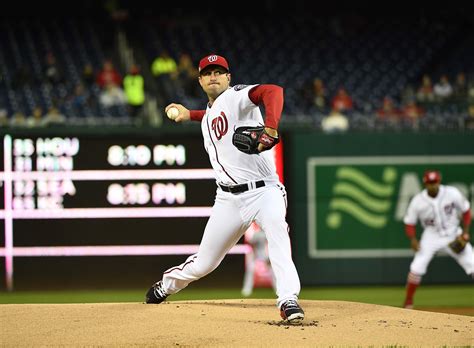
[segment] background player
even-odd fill
[[[250,252],[245,255],[245,269],[243,285],[241,291],[242,295],[247,297],[252,294],[254,287],[260,286],[271,287],[275,290],[275,283],[273,271],[271,267],[270,260],[268,254],[268,243],[264,233],[257,224],[253,223],[251,227],[245,232],[245,240],[251,248]]]
[[[410,268],[407,280],[404,308],[413,308],[413,299],[415,292],[433,257],[438,251],[445,251],[458,262],[468,275],[474,276],[474,258],[472,246],[469,242],[461,253],[457,254],[449,248],[449,244],[459,235],[466,241],[470,240],[469,228],[471,220],[470,205],[468,201],[457,188],[441,184],[441,174],[437,171],[426,171],[423,176],[424,190],[413,197],[408,207],[404,220],[406,233],[411,242],[411,248],[416,252]],[[419,220],[424,229],[419,242],[416,236],[416,225]],[[460,228],[460,218],[462,214],[463,229]]]
[[[198,252],[190,257],[183,263],[164,272],[162,279],[153,285],[146,294],[146,303],[161,303],[168,295],[176,293],[217,268],[231,247],[235,245],[254,221],[264,230],[268,241],[268,251],[276,281],[277,304],[282,318],[290,321],[300,321],[304,319],[304,312],[298,304],[298,297],[300,290],[300,280],[291,256],[291,248],[286,219],[286,192],[277,175],[274,155],[269,150],[272,146],[258,145],[259,154],[248,155],[238,150],[232,143],[233,130],[240,126],[257,126],[264,123],[266,132],[272,136],[278,136],[278,127],[283,107],[283,89],[275,85],[238,85],[230,88],[231,76],[227,60],[223,56],[209,55],[199,61],[199,83],[209,99],[206,110],[189,110],[181,104],[170,104],[165,109],[166,113],[172,107],[178,108],[180,114],[173,120],[180,122],[191,120],[200,121],[204,144],[216,177],[217,188],[215,202],[209,219],[205,228]],[[259,105],[265,107],[265,124],[260,110]]]

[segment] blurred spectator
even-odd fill
[[[89,88],[93,86],[96,81],[96,79],[94,69],[91,63],[88,63],[84,65],[82,73],[82,81],[86,88]]]
[[[16,111],[11,118],[9,122],[9,125],[12,127],[26,127],[27,125],[26,118],[25,114],[21,111]]]
[[[140,73],[140,71],[137,65],[133,64],[130,68],[128,73],[125,77],[123,82],[124,86],[124,90],[127,100],[128,105],[130,110],[130,115],[136,119],[140,117],[145,100],[144,78]]]
[[[65,125],[67,121],[67,119],[65,115],[61,113],[59,109],[55,106],[51,106],[46,114],[43,119],[42,125],[45,126],[52,126]]]
[[[9,125],[8,113],[7,110],[1,107],[0,108],[0,127],[5,127]]]
[[[327,91],[321,78],[316,78],[313,80],[312,89],[312,105],[314,105],[318,111],[324,111],[327,105]]]
[[[107,83],[101,92],[99,97],[99,101],[102,106],[106,108],[109,108],[114,106],[118,106],[125,105],[127,101],[125,94],[122,88],[118,86],[113,83]]]
[[[474,105],[470,105],[468,108],[468,114],[464,121],[465,128],[470,130],[474,130]]]
[[[182,53],[179,58],[178,65],[178,77],[179,83],[183,90],[186,95],[195,98],[200,97],[202,90],[198,82],[199,73],[192,61],[190,55],[186,53]]]
[[[67,100],[68,107],[73,109],[71,116],[74,115],[81,116],[90,115],[93,109],[95,109],[97,105],[97,99],[94,93],[92,93],[91,89],[86,88],[82,82],[78,82],[74,87],[72,94],[68,95]],[[56,105],[60,105],[57,102]]]
[[[62,82],[63,82],[63,77],[64,77],[62,68],[57,61],[57,60],[55,56],[52,52],[48,52],[46,55],[46,60],[44,70],[44,81],[53,85],[56,85]]]
[[[175,86],[177,81],[178,73],[178,69],[177,64],[174,58],[169,55],[168,51],[163,50],[160,55],[155,58],[152,64],[151,69],[153,75],[156,79],[158,91],[159,96],[165,104],[175,99]]]
[[[151,69],[154,76],[157,77],[163,75],[171,75],[176,78],[178,70],[178,66],[174,58],[170,56],[169,52],[167,50],[163,50],[160,55],[157,56],[152,63]]]
[[[461,101],[466,100],[468,93],[468,86],[466,76],[464,72],[459,72],[456,77],[455,84],[454,82],[453,89],[453,96],[456,101]]]
[[[387,119],[394,120],[398,121],[403,116],[400,110],[396,108],[393,99],[387,96],[383,99],[383,100],[381,108],[377,109],[376,114],[378,118],[383,119]]]
[[[417,101],[425,103],[426,102],[433,102],[435,99],[431,78],[429,75],[425,74],[422,78],[422,81],[421,85],[418,89],[416,95]]]
[[[413,122],[415,122],[424,115],[424,109],[418,105],[417,104],[415,100],[411,100],[406,103],[402,109],[402,115],[406,118],[404,119],[410,120]]]
[[[335,96],[333,98],[331,104],[332,109],[335,110],[343,112],[344,111],[349,111],[353,109],[353,101],[351,97],[350,97],[345,88],[341,87],[340,87],[337,92]]]
[[[408,84],[408,85],[404,87],[401,93],[401,99],[400,101],[402,105],[406,104],[407,102],[411,100],[416,99],[416,93],[414,87],[410,84]]]
[[[467,99],[470,104],[474,104],[474,75],[469,79],[468,83],[467,94]]]
[[[41,107],[36,105],[31,114],[27,119],[26,122],[28,127],[32,128],[44,126],[43,119],[43,111]]]
[[[72,96],[70,97],[73,107],[80,109],[84,107],[91,106],[92,102],[90,94],[88,90],[86,90],[86,89],[82,83],[78,83],[75,87]]]
[[[103,89],[109,84],[113,84],[117,86],[122,86],[122,78],[119,72],[115,68],[112,61],[108,59],[103,62],[103,67],[98,73],[96,78],[96,82],[99,87]]]
[[[313,106],[313,80],[315,79],[310,79],[306,81],[303,81],[299,87],[298,86],[297,92],[301,97],[301,101],[305,102],[304,103],[302,107],[303,110],[310,110]]]
[[[445,101],[451,97],[453,93],[453,89],[449,81],[448,75],[442,74],[438,82],[434,85],[433,92],[435,96],[435,99],[440,102]]]
[[[326,133],[341,133],[347,131],[349,127],[349,120],[345,115],[341,113],[339,109],[333,108],[328,116],[323,118],[321,124],[322,130]]]

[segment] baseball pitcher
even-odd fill
[[[287,201],[285,187],[280,183],[273,154],[269,150],[279,142],[278,127],[283,107],[283,90],[280,86],[259,84],[230,86],[231,76],[228,63],[224,57],[212,54],[201,59],[199,65],[199,84],[207,95],[208,101],[206,110],[190,110],[180,104],[170,103],[164,110],[176,123],[191,120],[200,122],[205,147],[215,174],[217,187],[215,201],[210,217],[205,228],[200,246],[197,254],[191,256],[183,263],[164,272],[162,279],[153,285],[146,294],[146,303],[161,303],[170,295],[176,293],[216,269],[227,253],[240,239],[252,223],[256,222],[265,233],[268,241],[268,253],[276,281],[277,304],[282,318],[291,322],[304,320],[304,312],[298,302],[300,282],[296,268],[292,260],[288,226],[286,220]],[[259,107],[263,106],[265,110],[265,122]]]

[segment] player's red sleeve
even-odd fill
[[[411,225],[405,224],[405,232],[406,234],[410,239],[416,237],[416,227],[415,225]]]
[[[190,119],[194,121],[201,121],[205,114],[205,110],[190,110]]]
[[[283,108],[284,97],[283,96],[283,88],[279,86],[270,84],[263,84],[253,87],[249,92],[249,97],[252,102],[257,105],[263,104],[265,109],[265,126],[275,129],[278,129],[278,126]]]
[[[467,211],[463,213],[463,225],[466,226],[470,226],[471,222],[471,212],[469,208]]]

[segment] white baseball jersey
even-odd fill
[[[242,126],[256,126],[265,124],[259,107],[252,102],[248,95],[249,90],[256,85],[238,85],[229,88],[214,101],[212,107],[208,107],[201,123],[204,145],[208,154],[218,182],[227,185],[234,185],[262,179],[270,181],[278,181],[272,151],[266,151],[256,155],[248,155],[238,150],[232,143],[232,136],[235,128]]]
[[[414,196],[410,203],[406,214],[404,218],[404,223],[410,225],[416,225],[419,220],[423,228],[423,232],[420,241],[420,248],[415,254],[415,256],[410,266],[410,272],[416,275],[423,276],[426,272],[429,264],[437,252],[443,251],[455,259],[468,275],[474,273],[474,256],[472,246],[469,242],[462,253],[458,254],[453,253],[448,245],[456,236],[462,233],[460,222],[462,214],[470,209],[469,201],[464,197],[458,189],[452,186],[440,185],[438,194],[434,198],[429,196],[426,189]]]
[[[461,215],[470,208],[469,202],[456,187],[450,186],[440,185],[438,195],[434,198],[429,196],[426,189],[416,195],[410,203],[406,214],[404,218],[404,224],[416,225],[419,220],[425,231],[437,232],[441,236],[454,236],[459,233],[460,227],[459,227]]]

